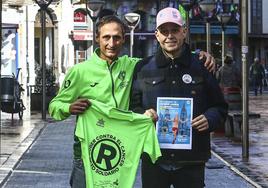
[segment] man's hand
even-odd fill
[[[209,54],[209,53],[204,51],[200,51],[199,56],[200,61],[201,59],[206,58],[205,64],[204,65],[208,70],[209,72],[213,72],[214,74],[216,66],[216,65],[214,57]]]
[[[154,122],[158,121],[158,116],[155,110],[153,109],[149,109],[145,111],[144,115],[146,115],[152,118],[153,123]]]
[[[89,100],[87,99],[79,99],[77,100],[73,103],[71,104],[69,108],[69,112],[73,115],[76,115],[81,114],[90,107],[91,104]]]
[[[193,128],[198,130],[199,132],[207,130],[209,127],[208,121],[207,120],[205,116],[204,115],[200,115],[198,116],[192,120],[192,126]]]

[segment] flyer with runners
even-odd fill
[[[193,111],[193,98],[179,98],[161,97],[157,97],[157,107],[158,121],[156,127],[157,135],[160,146],[160,148],[165,149],[192,149],[192,130],[191,123]]]

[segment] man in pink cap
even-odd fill
[[[161,148],[162,153],[162,157],[156,164],[152,164],[147,154],[143,154],[142,159],[142,180],[143,188],[170,188],[171,184],[175,188],[201,188],[205,186],[204,181],[204,170],[205,164],[211,156],[210,149],[210,132],[217,130],[222,126],[226,118],[228,105],[225,101],[220,88],[214,76],[204,67],[203,63],[196,54],[191,53],[190,47],[185,41],[186,34],[187,30],[184,26],[183,20],[179,11],[173,8],[164,8],[157,14],[155,35],[160,45],[160,47],[154,56],[149,57],[143,60],[135,67],[133,79],[130,108],[134,111],[140,113],[144,113],[152,117],[157,121],[158,117],[156,112],[157,104],[157,97],[166,97],[170,98],[174,97],[189,98],[193,100],[193,118],[190,122],[192,137],[188,136],[191,140],[191,149],[176,149],[172,146],[168,148]],[[172,121],[165,136],[173,139],[172,126]],[[189,130],[182,127],[179,122],[178,128],[182,131]],[[174,142],[170,138],[170,146]],[[174,143],[182,142],[177,139]],[[174,119],[175,112],[171,118]],[[183,114],[178,115],[183,116]]]

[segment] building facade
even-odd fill
[[[27,104],[32,88],[38,84],[36,78],[38,74],[36,70],[41,67],[41,31],[39,7],[30,0],[3,0],[2,11],[2,75],[16,74],[18,68],[22,68],[19,77],[19,82],[22,83],[25,90],[24,95]],[[55,84],[60,85],[67,70],[75,64],[85,60],[90,57],[93,51],[92,43],[93,37],[93,23],[86,10],[85,3],[79,0],[53,0],[52,4],[48,8],[48,12],[46,20],[46,67],[52,67],[51,71],[55,78]],[[134,34],[134,48],[133,55],[139,57],[145,57],[154,54],[158,48],[158,44],[154,36],[156,15],[159,10],[165,7],[169,7],[180,8],[180,0],[106,0],[100,16],[108,14],[114,14],[118,16],[123,20],[126,13],[133,12],[140,14],[141,18],[139,24],[136,28]],[[267,66],[268,54],[268,47],[267,43],[268,33],[268,13],[264,10],[268,5],[268,1],[262,0],[248,0],[248,13],[249,60],[252,61],[254,57],[259,57]],[[241,64],[241,60],[240,13],[240,4],[239,0],[230,0],[230,11],[233,14],[230,22],[225,25],[225,45],[226,53],[233,55],[235,60]],[[197,4],[189,11],[190,17],[190,42],[192,49],[197,49],[206,50],[206,29],[204,15]],[[221,50],[222,40],[221,36],[222,26],[219,22],[215,14],[210,16],[211,30],[211,41],[212,53],[220,65],[221,62]],[[129,54],[130,35],[128,30],[126,37],[126,43],[123,48],[122,54]],[[220,7],[215,6],[215,11]]]

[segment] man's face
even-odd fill
[[[184,40],[186,36],[186,30],[182,27],[176,24],[172,23],[166,23],[158,27],[157,32],[156,30],[155,35],[162,49],[166,51],[167,53],[175,55],[173,54],[176,54],[180,50],[184,42]]]
[[[124,43],[124,37],[122,33],[122,30],[119,24],[115,22],[111,22],[104,25],[100,28],[99,33],[96,38],[96,40],[99,44],[100,48],[100,58],[101,58],[108,61],[110,63],[112,63],[118,56],[120,52],[121,48]]]

